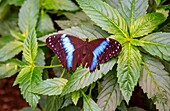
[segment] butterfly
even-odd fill
[[[72,71],[75,71],[78,65],[79,67],[82,63],[82,66],[87,68],[89,67],[90,72],[93,72],[96,68],[100,69],[99,63],[100,64],[109,60],[110,58],[115,57],[119,54],[122,48],[120,43],[117,41],[113,39],[109,38],[101,38],[93,40],[89,42],[87,38],[85,41],[75,36],[67,34],[55,34],[50,36],[46,39],[46,43],[49,48],[55,53],[56,53],[63,67],[67,69],[67,72],[69,72],[72,67]]]

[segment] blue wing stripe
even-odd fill
[[[90,71],[92,71],[96,66],[98,62],[97,57],[102,53],[103,53],[107,45],[109,45],[109,40],[107,37],[107,39],[100,43],[100,45],[94,49],[93,53],[94,57],[93,56],[92,64],[90,68]]]
[[[65,35],[67,34],[63,34],[61,37],[62,42],[63,46],[64,49],[67,55],[66,57],[67,63],[67,65],[69,68],[72,67],[73,55],[73,53],[75,49],[73,45],[72,46],[70,39]]]

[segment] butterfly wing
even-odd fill
[[[90,48],[93,52],[93,56],[92,63],[88,66],[90,67],[90,71],[94,71],[97,65],[98,66],[100,65],[98,64],[105,62],[109,60],[110,58],[115,57],[119,54],[122,48],[119,42],[113,39],[109,38],[102,38],[94,40],[90,42],[89,41],[89,46]]]
[[[74,57],[74,51],[80,47],[84,44],[84,41],[74,36],[66,34],[56,34],[52,35],[46,39],[46,43],[49,48],[55,53],[56,53],[60,61],[63,66],[63,67],[67,68],[68,73],[69,72],[71,67],[72,67],[72,66],[73,64],[76,67],[76,63],[74,61],[74,64],[73,63],[73,58],[77,58],[77,56]]]

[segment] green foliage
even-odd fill
[[[62,91],[64,86],[67,82],[67,79],[59,78],[55,78],[53,79],[48,79],[43,81],[37,86],[35,86],[37,87],[33,89],[33,92],[36,93],[46,95],[52,96],[50,95],[56,95],[56,96],[61,94]]]
[[[42,10],[41,13],[37,27],[37,31],[42,32],[40,33],[44,34],[54,31],[54,27],[51,19],[49,15]]]
[[[83,107],[84,111],[101,111],[101,110],[95,102],[88,96],[83,93]]]
[[[36,25],[38,16],[40,7],[39,1],[40,2],[39,0],[26,0],[22,5],[21,9],[20,7],[19,18],[18,23],[19,27],[23,34],[24,33],[26,36],[31,30],[32,29],[36,27]]]
[[[110,72],[104,77],[104,81],[102,83],[102,89],[99,94],[98,96],[98,100],[97,102],[98,106],[103,110],[101,111],[109,111],[116,110],[116,107],[120,105],[120,104],[123,99],[123,97],[117,84],[117,81],[116,74],[112,73],[114,72]]]
[[[120,90],[122,91],[122,96],[123,94],[124,98],[127,102],[129,101],[132,94],[133,89],[134,91],[134,86],[136,85],[138,80],[140,76],[141,66],[141,55],[138,49],[130,44],[129,42],[128,44],[124,44],[126,45],[124,46],[118,60],[118,65],[117,72],[118,82],[120,86]]]
[[[169,102],[170,94],[170,80],[169,73],[164,70],[164,67],[159,60],[156,59],[152,57],[146,56],[144,56],[144,64],[142,70],[142,72],[140,80],[139,85],[143,88],[144,92],[147,92],[147,96],[153,100],[153,101],[156,105],[156,107],[162,111],[168,111],[170,106],[170,100]]]
[[[155,110],[166,111],[170,110],[170,58],[170,17],[167,9],[170,9],[167,3],[168,0],[156,0],[151,6],[149,0],[68,0],[0,0],[0,79],[10,77],[15,74],[18,74],[14,82],[14,85],[19,85],[20,91],[23,97],[29,104],[32,108],[25,108],[20,111],[33,110],[41,110],[35,108],[39,102],[42,110],[47,111],[82,111],[110,111],[119,110],[123,111],[144,110],[137,107],[131,107],[130,99],[132,99],[134,88],[138,84],[146,95],[157,106],[147,110]],[[118,57],[111,59],[107,62],[100,65],[100,69],[90,73],[89,69],[79,66],[75,72],[71,72],[68,74],[61,66],[57,58],[52,53],[48,52],[48,49],[44,43],[49,33],[54,34],[62,34],[64,33],[73,35],[85,40],[87,38],[91,40],[98,38],[105,38],[109,37],[118,40],[122,46],[122,50]],[[147,103],[148,100],[141,100]],[[150,107],[150,104],[144,107]],[[56,30],[59,32],[54,32]]]
[[[24,49],[23,50],[23,55],[27,62],[30,62],[28,63],[33,64],[35,59],[37,55],[37,48],[38,48],[36,36],[35,30],[34,29],[30,31],[26,37],[23,44]]]
[[[12,41],[10,42],[1,48],[0,49],[0,61],[5,61],[13,57],[22,51],[23,45],[22,47],[22,42],[18,41]]]
[[[68,0],[44,0],[44,2],[42,2],[42,6],[48,10],[53,10],[51,9],[58,11],[56,10],[61,10],[74,11],[79,9],[72,1]]]

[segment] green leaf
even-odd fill
[[[47,35],[43,37],[42,37],[38,39],[44,42],[46,41],[46,38],[53,34],[66,33],[72,35],[73,35],[80,38],[85,40],[87,38],[91,40],[91,39],[102,38],[110,36],[107,34],[109,33],[107,33],[100,28],[96,26],[90,25],[84,25],[80,27],[74,27],[63,30],[56,33],[53,33],[49,35]]]
[[[0,39],[0,47],[2,47],[6,45],[8,43],[14,40],[11,36],[1,36]]]
[[[10,5],[21,6],[24,2],[26,0],[8,0],[8,2]]]
[[[138,49],[130,44],[131,43],[127,43],[127,45],[126,43],[122,49],[122,52],[120,54],[118,60],[118,66],[117,70],[118,72],[117,74],[119,86],[123,96],[127,103],[129,102],[131,96],[134,89],[135,85],[137,85],[138,80],[140,76],[141,66],[141,55]]]
[[[141,40],[135,39],[131,39],[130,43],[135,46],[144,46],[144,45]]]
[[[55,20],[56,23],[63,29],[70,28],[74,26],[89,25],[90,24],[91,25],[95,23],[91,21],[91,20],[84,12],[80,11],[79,12],[73,13],[68,12],[62,13],[70,20]]]
[[[24,68],[23,68],[18,75],[14,83],[14,85],[19,84],[19,87],[21,91],[21,93],[26,100],[32,108],[35,108],[40,98],[39,96],[33,93],[32,92],[35,86],[36,87],[42,80],[42,76],[40,72],[37,68],[33,68],[29,66],[28,66]]]
[[[36,55],[35,61],[35,65],[38,66],[44,66],[45,64],[45,55],[42,49],[38,48],[37,57]],[[42,74],[43,71],[43,68],[38,68]]]
[[[65,86],[63,90],[62,95],[68,94],[68,93],[76,91],[80,89],[82,89],[87,86],[88,86],[99,79],[102,78],[103,75],[107,74],[108,71],[112,69],[112,68],[115,64],[116,63],[116,59],[113,59],[111,60],[106,63],[100,65],[100,70],[96,70],[95,72],[91,73],[90,74],[89,69],[84,68],[83,69],[81,65],[79,68],[75,71],[77,72],[74,72]]]
[[[159,13],[151,13],[147,14],[137,19],[132,25],[130,29],[131,38],[135,38],[143,36],[148,34],[149,33],[150,33],[160,24],[166,20],[166,18],[163,14]]]
[[[4,46],[0,49],[0,61],[5,61],[13,57],[21,52],[23,47],[22,44],[22,42],[16,41],[12,41],[10,42]]]
[[[45,111],[57,111],[61,108],[63,101],[63,97],[55,96],[47,96],[47,101]]]
[[[72,1],[68,0],[44,0],[42,4],[43,6],[44,7],[49,10],[53,10],[51,9],[56,10],[62,10],[71,11],[75,11],[79,9]]]
[[[63,99],[65,99],[61,108],[67,107],[69,105],[73,103],[71,97],[71,95],[69,94],[64,96],[65,98]]]
[[[37,109],[33,109],[30,107],[25,107],[19,110],[20,111],[42,111],[40,109],[36,108]]]
[[[131,107],[127,109],[129,110],[127,111],[147,111],[143,109],[138,107]]]
[[[106,2],[112,6],[117,9],[122,16],[124,18],[128,25],[130,27],[132,23],[138,19],[140,17],[145,14],[146,14],[148,6],[148,1],[146,0],[105,0]]]
[[[18,70],[18,65],[12,62],[8,62],[5,64],[0,64],[0,79],[8,77],[10,77],[16,73],[17,73],[19,69]]]
[[[10,9],[10,6],[8,4],[8,0],[3,0],[0,4],[0,16],[1,14],[0,18],[0,22],[3,21]]]
[[[26,37],[24,41],[23,47],[24,47],[23,51],[23,55],[26,61],[30,63],[31,64],[33,64],[35,59],[37,55],[37,51],[38,45],[36,35],[36,33],[34,29],[30,31]]]
[[[36,25],[39,13],[40,5],[40,1],[38,0],[26,0],[23,4],[21,8],[20,9],[19,15],[19,19],[18,23],[19,27],[23,34],[24,33],[26,36],[30,30],[36,27]]]
[[[72,106],[68,106],[68,107],[63,108],[59,111],[82,111],[80,107]]]
[[[161,0],[155,0],[157,6],[159,6],[161,2]]]
[[[160,61],[159,63],[159,60],[152,57],[146,56],[144,56],[143,61],[144,59],[144,63],[141,76],[140,79],[139,84],[142,88],[145,93],[147,94],[148,98],[151,98],[156,105],[156,108],[160,110],[161,111],[166,111],[170,110],[170,80],[169,73],[164,70],[164,67]]]
[[[72,98],[72,102],[73,100],[74,105],[77,105],[77,103],[80,97],[80,91],[74,91],[76,92],[72,92],[72,97],[71,95]]]
[[[121,102],[123,99],[123,97],[117,84],[117,79],[116,74],[110,71],[104,78],[104,81],[102,83],[102,89],[97,98],[98,99],[97,103],[98,105],[102,110],[103,111],[112,111],[116,110],[117,106],[119,106]]]
[[[88,96],[84,94],[83,95],[83,107],[84,111],[101,111],[101,110],[95,102]]]
[[[24,41],[25,37],[19,32],[12,30],[10,30],[10,34],[15,38],[18,40]]]
[[[143,48],[148,52],[154,56],[157,56],[161,58],[162,59],[166,59],[164,60],[170,61],[170,33],[166,33],[158,32],[159,33],[154,33],[147,36],[141,39],[142,43],[143,41],[144,46],[141,47]]]
[[[118,11],[109,5],[104,2],[103,2],[100,0],[77,0],[78,3],[85,13],[99,26],[103,28],[102,29],[107,31],[112,34],[118,35],[126,37],[128,37],[127,32],[127,25],[125,21],[121,15],[120,15]]]
[[[9,14],[8,17],[7,17],[2,21],[0,23],[0,34],[3,35],[7,35],[10,36],[8,35],[12,36],[10,34],[10,30],[16,30],[14,31],[19,30],[18,27],[18,23],[17,25],[18,21],[18,13],[17,12],[13,12]]]
[[[52,20],[49,15],[42,10],[41,13],[40,17],[38,22],[37,31],[39,31],[43,34],[46,34],[50,32],[54,31],[54,28]]]
[[[39,94],[52,96],[50,95],[60,95],[62,91],[64,86],[67,82],[67,79],[59,78],[55,78],[51,79],[48,79],[43,81],[37,86],[33,89],[33,92]]]

